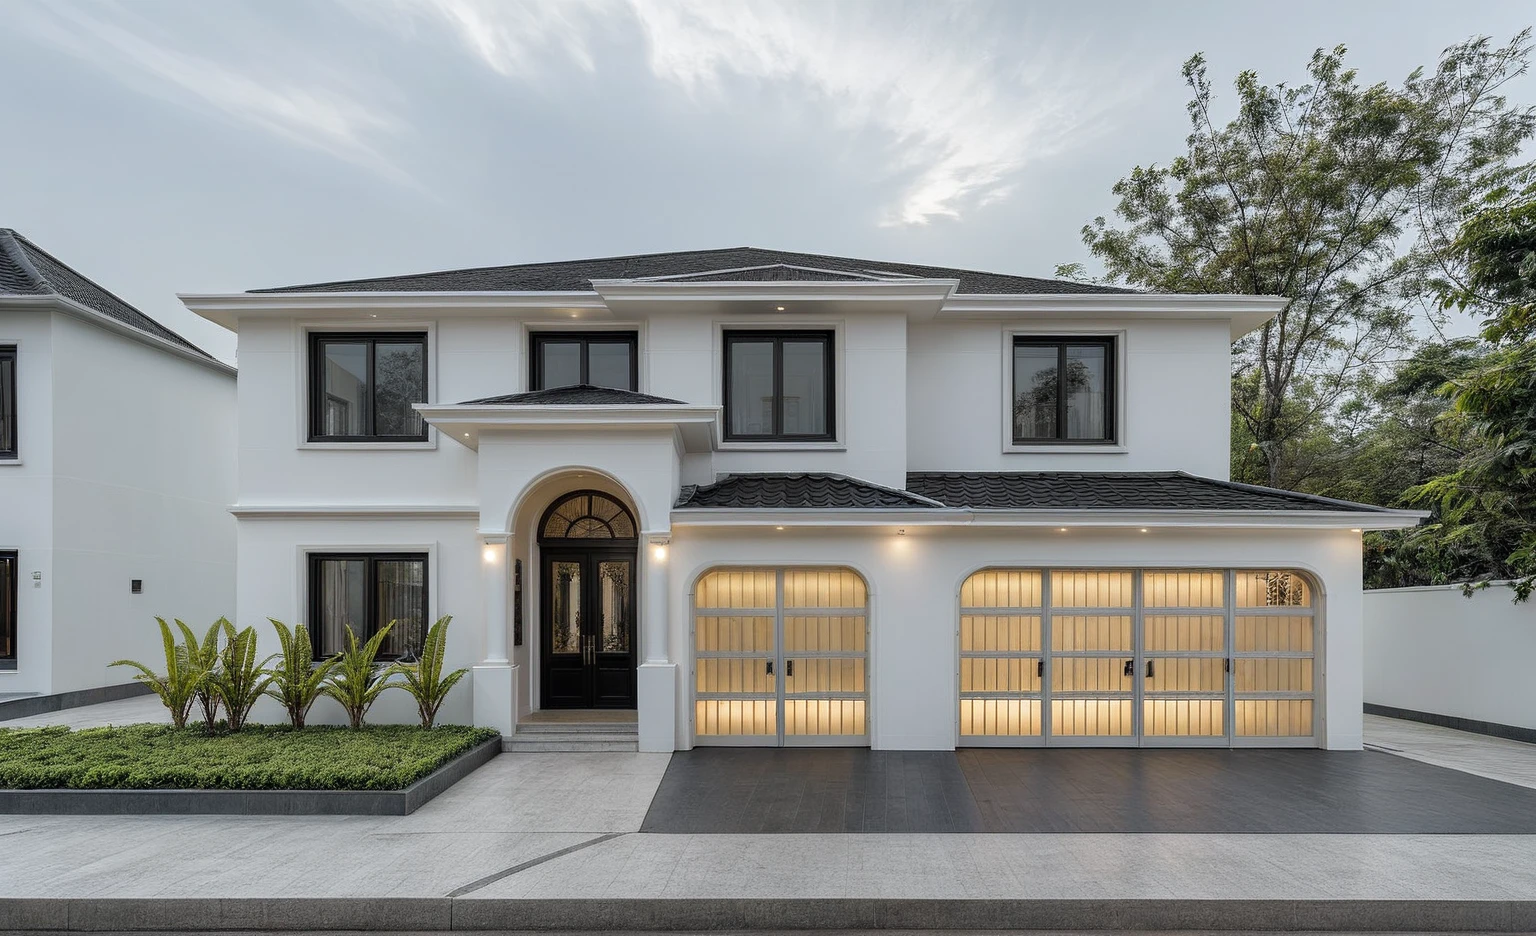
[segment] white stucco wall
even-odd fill
[[[227,509],[234,497],[235,377],[129,339],[62,314],[54,318],[54,580],[52,693],[126,682],[132,674],[106,665],[118,657],[157,662],[163,656],[154,614],[205,624],[234,610],[235,524]],[[130,580],[143,580],[143,594],[131,595]]]
[[[1531,660],[1536,659],[1536,603],[1513,604],[1510,589],[1497,585],[1466,598],[1458,585],[1366,591],[1364,595],[1365,702],[1409,710],[1536,729],[1536,681],[1530,677]]]
[[[18,550],[18,658],[16,670],[0,670],[0,692],[47,693],[52,680],[53,644],[50,636],[54,590],[53,535],[53,459],[52,330],[49,311],[6,309],[0,312],[0,344],[17,346],[18,459],[0,461],[0,549]],[[33,573],[41,573],[41,580],[34,582]]]
[[[1229,478],[1229,417],[1230,329],[1226,321],[1168,321],[1120,322],[1097,319],[1029,322],[953,321],[912,326],[908,341],[907,411],[910,470],[1028,471],[1051,470],[1108,471],[1151,471],[1182,470],[1209,478]],[[1004,420],[1005,388],[1012,388],[1012,337],[1015,333],[1046,335],[1104,334],[1118,336],[1120,446],[1072,450],[1059,447],[1012,452]]]

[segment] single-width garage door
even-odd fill
[[[701,577],[694,591],[693,632],[694,731],[697,744],[867,746],[868,656],[867,586],[858,574],[846,569],[751,568],[714,570]]]
[[[1314,744],[1316,614],[1313,589],[1303,573],[1285,570],[1094,570],[992,569],[973,574],[961,587],[959,626],[959,732],[961,745],[1305,746]]]

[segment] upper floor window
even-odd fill
[[[835,411],[834,406],[833,333],[829,331],[727,331],[724,336],[724,404],[727,420],[725,439],[743,441],[826,441],[834,438]]]
[[[335,333],[311,335],[310,434],[311,441],[425,441],[426,425],[411,404],[426,402],[427,369],[425,333]]]
[[[422,553],[316,553],[310,555],[310,628],[316,657],[330,656],[347,648],[346,633],[349,628],[361,644],[372,637],[386,625],[393,623],[378,652],[381,659],[411,658],[419,654],[427,625],[427,555]]]
[[[543,390],[575,385],[587,385],[633,391],[638,389],[637,333],[631,332],[541,333],[533,334],[531,348],[530,390]]]
[[[1013,381],[1012,432],[1014,444],[1073,442],[1086,443],[1107,443],[1115,441],[1113,386],[1115,344],[1113,338],[1015,336],[1013,350]]]
[[[18,457],[18,444],[16,424],[17,407],[16,396],[16,347],[0,347],[0,458],[13,459]]]

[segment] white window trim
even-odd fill
[[[777,316],[746,316],[713,322],[711,404],[721,408],[721,440],[715,448],[719,451],[847,451],[846,378],[846,321],[842,319],[791,317]],[[780,331],[831,331],[833,336],[834,400],[835,427],[832,439],[809,441],[777,440],[749,441],[724,441],[730,414],[724,411],[724,336],[727,331]]]
[[[310,440],[309,379],[314,367],[310,357],[310,337],[312,333],[370,332],[426,332],[427,403],[437,402],[437,329],[435,321],[380,321],[371,319],[365,322],[312,321],[296,323],[294,337],[297,385],[296,405],[297,449],[317,451],[420,451],[437,449],[439,434],[435,427],[427,425],[427,439],[418,441],[343,442]]]
[[[1001,408],[1002,436],[1002,453],[1007,454],[1125,454],[1130,451],[1126,443],[1126,378],[1129,340],[1127,330],[1052,325],[1025,327],[1003,327],[1002,333]],[[1018,444],[1013,441],[1012,415],[1014,374],[1013,356],[1014,338],[1019,337],[1071,337],[1076,336],[1096,338],[1109,337],[1114,339],[1114,373],[1115,385],[1113,422],[1116,441],[1103,443],[1086,443]]]
[[[648,355],[648,343],[647,322],[642,320],[617,322],[604,321],[596,322],[573,319],[569,321],[551,320],[530,321],[523,323],[517,356],[520,363],[521,373],[513,384],[522,388],[522,392],[530,392],[532,367],[531,350],[532,339],[535,334],[543,332],[565,332],[570,333],[593,332],[632,332],[636,334],[637,378],[636,392],[649,393],[650,378]]]

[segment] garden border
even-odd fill
[[[0,814],[27,815],[350,815],[407,816],[501,753],[503,738],[495,737],[480,743],[402,790],[256,790],[208,789],[0,789]]]

